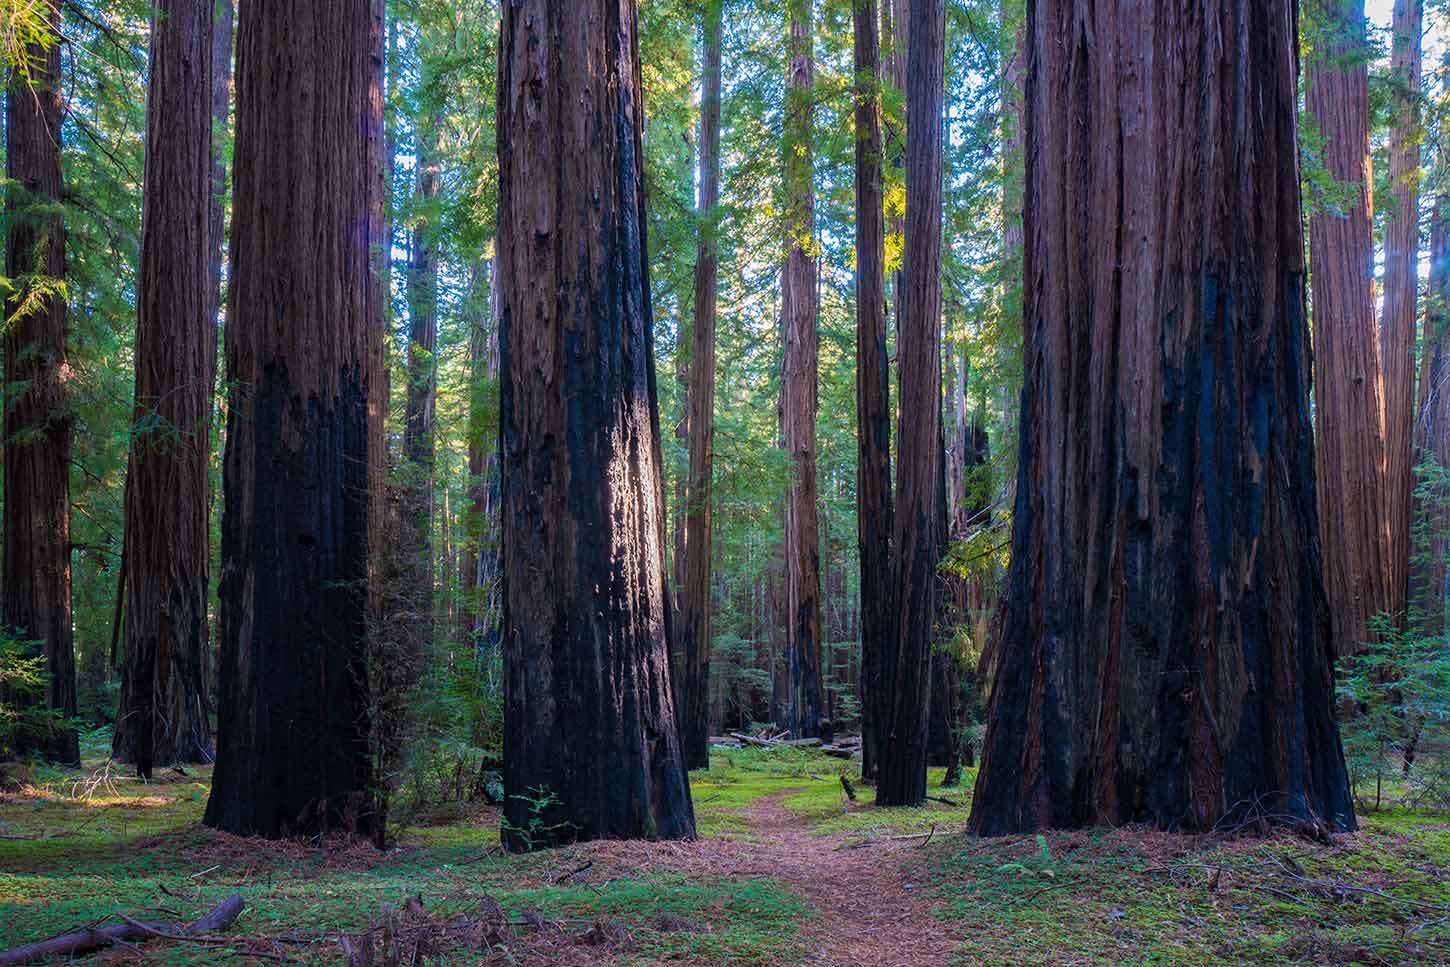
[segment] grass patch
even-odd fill
[[[489,897],[512,917],[530,910],[573,931],[580,922],[603,918],[624,927],[632,941],[619,951],[590,947],[588,963],[639,963],[670,959],[745,967],[799,963],[805,955],[797,924],[811,913],[789,886],[765,877],[736,878],[651,868],[641,870],[616,857],[608,844],[585,845],[525,856],[507,856],[498,850],[498,814],[492,810],[460,806],[425,813],[428,824],[403,831],[396,849],[382,852],[356,841],[334,841],[319,847],[236,838],[200,826],[211,770],[201,768],[145,785],[93,759],[80,772],[38,768],[19,792],[0,796],[0,836],[0,860],[0,949],[43,938],[123,912],[152,919],[192,919],[235,892],[248,904],[231,934],[241,938],[287,939],[279,949],[298,964],[337,964],[339,933],[364,930],[378,921],[382,907],[419,896],[429,916],[442,920],[473,913]],[[160,941],[143,946],[148,959],[164,965],[236,963],[235,952]],[[476,950],[440,950],[431,964],[531,963],[526,938],[515,952],[483,956]],[[735,775],[716,777],[723,801],[745,807],[762,790],[743,779],[749,770],[743,763]],[[705,808],[704,814],[724,822],[725,812]],[[587,863],[590,872],[571,876]]]

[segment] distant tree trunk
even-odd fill
[[[1027,379],[1005,634],[970,825],[979,834],[1144,822],[1168,829],[1201,830],[1256,816],[1352,829],[1355,821],[1335,719],[1328,618],[1321,577],[1308,390],[1309,371],[1296,136],[1297,4],[1291,0],[1152,0],[1131,9],[1033,0],[1028,7],[1026,246]]]
[[[1443,191],[1436,199],[1430,234],[1430,268],[1425,326],[1424,360],[1420,384],[1420,410],[1418,424],[1420,461],[1432,461],[1441,468],[1450,468],[1450,202]],[[1443,503],[1437,502],[1421,508],[1419,512],[1430,540],[1424,556],[1425,563],[1417,575],[1417,604],[1423,609],[1427,634],[1443,634],[1447,624],[1447,607],[1450,603],[1450,541],[1450,513]],[[1450,499],[1442,488],[1439,494],[1444,499]]]
[[[687,496],[685,582],[682,605],[684,650],[683,741],[687,768],[705,768],[709,766],[711,614],[713,428],[715,388],[715,346],[718,269],[717,241],[720,170],[720,126],[722,78],[721,37],[723,22],[722,0],[710,0],[705,7],[703,39],[704,60],[699,155],[701,224],[695,271],[693,343],[690,370],[690,464]]]
[[[414,654],[433,640],[433,564],[432,531],[434,504],[435,416],[437,385],[438,305],[437,229],[433,211],[440,185],[439,139],[441,120],[436,114],[420,120],[417,134],[418,146],[415,196],[418,208],[410,240],[407,282],[409,317],[406,402],[403,447],[405,466],[402,499],[405,529],[409,543],[404,571],[409,587],[403,593],[408,614],[406,645]]]
[[[481,266],[481,278],[474,283],[486,286],[489,294],[484,310],[476,312],[469,343],[471,395],[469,405],[468,460],[469,472],[469,530],[462,583],[465,590],[465,635],[475,649],[497,645],[498,615],[497,589],[499,566],[498,528],[499,506],[499,484],[497,414],[497,392],[499,373],[497,317],[499,296],[497,261],[492,259]]]
[[[1389,589],[1388,609],[1401,623],[1405,619],[1411,551],[1412,505],[1415,484],[1413,443],[1415,414],[1415,365],[1420,242],[1418,184],[1420,173],[1420,106],[1423,12],[1421,0],[1395,0],[1393,11],[1391,65],[1394,119],[1390,135],[1390,174],[1393,205],[1385,230],[1383,312],[1380,329],[1385,379],[1386,477],[1392,584]]]
[[[208,316],[214,324],[210,333],[211,373],[215,382],[217,338],[216,326],[223,303],[222,280],[226,243],[225,231],[227,158],[224,139],[216,137],[214,133],[229,130],[231,107],[232,53],[234,33],[234,0],[215,0],[211,39],[211,100],[213,135],[211,142],[211,199],[209,225],[211,253],[211,299]]]
[[[227,356],[230,399],[225,462],[218,763],[204,821],[232,833],[276,836],[345,828],[372,833],[367,644],[367,592],[377,457],[379,296],[372,251],[381,222],[376,175],[380,76],[373,0],[344,0],[328,4],[250,3],[242,8],[238,33],[235,180]]]
[[[41,644],[46,661],[46,705],[71,720],[77,713],[76,673],[72,625],[69,515],[69,479],[73,421],[65,385],[73,376],[67,357],[67,305],[56,286],[66,275],[65,227],[56,209],[63,195],[61,159],[62,110],[60,40],[47,47],[32,45],[26,49],[33,62],[29,85],[17,72],[11,72],[6,103],[6,146],[7,202],[6,275],[16,287],[6,300],[4,335],[4,400],[3,625]],[[52,728],[41,747],[48,758],[71,764],[79,762],[78,735],[72,727]],[[51,32],[60,37],[60,0],[47,0]],[[32,751],[23,738],[18,753]]]
[[[128,570],[121,692],[113,745],[117,758],[135,763],[139,776],[150,779],[154,765],[211,760],[212,748],[207,706],[210,408],[216,356],[213,219],[213,0],[160,0],[153,11],[150,53],[143,225],[138,281],[135,392],[125,511],[125,542]]]
[[[883,663],[894,654],[894,590],[891,579],[892,497],[890,459],[890,379],[886,340],[886,327],[880,43],[876,0],[854,0],[854,64],[856,75],[855,215],[857,264],[857,370],[858,460],[857,505],[860,582],[861,693],[864,778],[875,779],[883,716]]]
[[[896,646],[884,720],[887,729],[880,750],[877,802],[882,805],[914,805],[925,800],[933,635],[939,602],[938,564],[944,508],[942,453],[940,326],[941,309],[942,169],[942,115],[944,96],[944,0],[911,0],[909,8],[909,53],[907,103],[907,197],[904,287],[898,349],[901,391],[898,442],[899,464],[892,547],[896,588]]]
[[[813,0],[788,0],[790,28],[785,120],[785,178],[788,201],[786,224],[788,253],[782,271],[782,329],[784,341],[782,384],[782,439],[793,473],[785,504],[786,647],[788,695],[784,725],[797,737],[817,736],[822,721],[821,630],[816,423],[818,404],[818,308],[814,224],[813,104],[814,100]]]
[[[678,733],[669,664],[671,627],[664,581],[664,501],[656,375],[645,238],[642,136],[643,108],[635,2],[521,0],[503,7],[498,92],[502,401],[505,708],[505,845],[516,850],[601,837],[674,839],[694,835],[693,809]]]
[[[1326,20],[1325,45],[1308,64],[1305,101],[1322,134],[1325,166],[1330,174],[1353,193],[1344,215],[1331,210],[1314,213],[1309,220],[1313,294],[1316,425],[1321,536],[1334,646],[1338,654],[1354,654],[1370,636],[1368,620],[1379,611],[1391,609],[1398,565],[1391,545],[1386,506],[1384,386],[1375,323],[1367,61],[1362,0],[1320,0]]]

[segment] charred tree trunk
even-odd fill
[[[816,424],[818,404],[818,303],[814,227],[815,210],[813,147],[814,92],[813,0],[788,0],[790,26],[785,128],[785,180],[788,199],[786,260],[782,272],[782,330],[784,341],[781,413],[782,440],[793,472],[785,506],[785,618],[788,697],[784,724],[797,738],[819,735],[822,705],[820,580]]]
[[[1320,129],[1327,172],[1351,191],[1351,202],[1344,213],[1320,211],[1310,217],[1310,256],[1312,266],[1317,463],[1322,544],[1333,641],[1337,654],[1355,654],[1369,637],[1368,620],[1377,612],[1391,609],[1398,565],[1391,547],[1386,505],[1384,384],[1375,324],[1367,59],[1362,0],[1324,0],[1325,44],[1308,65],[1306,104]]]
[[[693,811],[679,737],[669,667],[671,625],[664,582],[664,504],[656,373],[646,257],[642,141],[643,107],[635,3],[625,2],[524,0],[504,7],[500,40],[499,119],[503,501],[506,846],[518,850],[593,838],[680,838],[694,835]]]
[[[892,503],[890,457],[889,364],[886,345],[886,320],[880,43],[876,0],[853,0],[856,138],[855,154],[857,286],[857,362],[856,383],[858,426],[858,545],[860,568],[861,699],[863,748],[862,774],[866,779],[875,779],[883,713],[883,666],[894,653],[894,589],[891,578]]]
[[[944,0],[910,0],[908,32],[907,202],[902,311],[898,348],[901,399],[898,432],[899,465],[892,548],[896,586],[896,648],[883,721],[887,729],[879,751],[877,802],[882,805],[914,805],[925,800],[933,635],[940,597],[938,562],[944,508],[942,453],[940,324],[941,306],[942,177],[942,113],[944,97]]]
[[[1421,0],[1395,0],[1393,11],[1391,65],[1394,118],[1390,136],[1390,175],[1393,204],[1385,231],[1384,256],[1384,297],[1380,330],[1385,382],[1386,476],[1391,584],[1386,607],[1398,622],[1405,620],[1411,552],[1412,506],[1415,484],[1413,442],[1415,415],[1415,356],[1417,339],[1420,230],[1419,219],[1421,40],[1423,13]]]
[[[72,376],[67,357],[67,304],[57,288],[66,275],[65,227],[56,209],[62,199],[60,19],[60,0],[48,0],[50,30],[56,40],[47,46],[31,45],[25,49],[32,62],[30,82],[12,70],[6,104],[7,239],[5,273],[15,287],[6,300],[4,336],[4,403],[3,624],[38,643],[46,658],[46,706],[70,720],[78,713],[72,623],[69,515],[69,480],[73,422],[65,384]],[[46,757],[70,764],[79,763],[78,734],[68,724],[52,729],[41,746]]]
[[[225,455],[218,764],[204,821],[232,833],[274,836],[343,827],[372,832],[367,649],[367,590],[379,430],[378,295],[372,251],[380,225],[376,176],[380,73],[373,0],[338,0],[301,6],[253,0],[240,11],[237,62],[237,122],[227,361],[231,395]]]
[[[1297,18],[1294,0],[1150,0],[1124,8],[1033,0],[1028,7],[1026,258],[1027,374],[1007,619],[970,827],[979,834],[1144,822],[1166,829],[1199,830],[1255,816],[1352,828],[1355,821],[1334,714],[1332,651],[1321,574],[1308,391],[1309,370],[1296,138]]]
[[[722,0],[711,0],[705,8],[703,40],[704,60],[700,137],[700,236],[695,271],[693,343],[690,370],[690,462],[686,517],[685,583],[681,610],[684,660],[683,743],[687,768],[709,767],[711,614],[713,436],[715,385],[715,343],[717,310],[721,92],[722,82],[721,36],[723,24]]]
[[[125,539],[128,573],[121,693],[113,745],[117,758],[135,763],[139,775],[150,779],[154,765],[211,760],[212,748],[206,694],[209,509],[210,407],[216,355],[213,222],[213,0],[160,0],[152,13],[143,227],[138,282],[135,395],[125,511]]]

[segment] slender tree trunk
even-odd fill
[[[1424,361],[1420,383],[1419,448],[1422,461],[1432,461],[1441,468],[1450,468],[1450,204],[1443,191],[1436,199],[1430,233],[1430,269],[1426,312]],[[1425,563],[1418,575],[1417,602],[1425,616],[1425,631],[1429,634],[1443,634],[1447,624],[1447,607],[1450,603],[1450,543],[1445,535],[1450,535],[1450,496],[1443,487],[1437,489],[1440,500],[1421,507],[1419,513],[1429,539],[1429,546],[1424,549]]]
[[[256,0],[240,8],[237,62],[237,122],[227,361],[231,396],[225,458],[218,763],[205,821],[237,834],[279,835],[343,827],[373,832],[367,649],[368,580],[377,466],[380,290],[374,278],[373,234],[381,228],[376,172],[381,82],[374,0],[338,0],[301,6]]]
[[[897,595],[896,646],[885,722],[887,729],[880,750],[877,802],[882,805],[911,805],[924,802],[931,689],[932,644],[939,597],[938,561],[944,508],[942,454],[940,325],[941,311],[942,163],[942,114],[944,98],[944,0],[911,0],[909,10],[907,185],[904,287],[898,349],[901,395],[898,441],[899,464],[892,548]]]
[[[889,364],[886,347],[886,322],[880,43],[876,0],[853,0],[856,139],[855,155],[857,286],[857,361],[856,384],[858,425],[857,506],[860,577],[861,698],[864,778],[875,779],[880,739],[879,724],[883,716],[883,663],[894,654],[894,589],[891,579],[892,504],[890,456]]]
[[[1391,61],[1394,120],[1390,135],[1390,175],[1393,204],[1385,230],[1383,312],[1380,329],[1385,381],[1386,476],[1391,584],[1387,607],[1398,622],[1405,620],[1411,552],[1412,506],[1414,488],[1415,357],[1418,315],[1419,253],[1420,102],[1423,16],[1421,0],[1394,0]]]
[[[782,439],[793,471],[785,506],[786,646],[788,696],[785,726],[800,738],[819,734],[822,704],[820,571],[819,548],[816,422],[818,403],[818,309],[814,225],[815,212],[813,146],[814,59],[813,0],[790,0],[788,7],[790,25],[786,115],[787,256],[782,271],[782,329],[784,340],[782,383]]]
[[[701,225],[695,272],[693,343],[690,371],[690,465],[687,498],[685,583],[682,612],[683,649],[685,658],[683,736],[686,763],[689,768],[706,768],[709,764],[711,615],[713,430],[715,387],[715,341],[717,312],[721,89],[722,85],[721,35],[723,24],[722,0],[710,0],[705,7],[703,90],[699,147],[700,207]]]
[[[30,83],[12,71],[6,102],[7,237],[5,274],[16,288],[6,300],[4,335],[4,414],[3,625],[39,643],[46,660],[45,705],[70,720],[77,715],[76,674],[72,626],[69,515],[69,479],[73,421],[65,385],[73,376],[67,357],[67,305],[57,286],[66,275],[65,226],[56,209],[62,197],[60,41],[46,47],[31,45],[26,50],[32,61]],[[66,763],[79,763],[78,734],[67,725],[52,728],[41,744],[46,757]],[[60,38],[60,0],[47,0],[51,33]],[[30,751],[23,738],[18,752]]]
[[[231,113],[232,55],[234,32],[234,0],[215,0],[211,40],[211,107],[212,111],[211,172],[211,199],[209,224],[211,253],[211,300],[208,317],[214,322],[209,338],[212,382],[215,382],[216,369],[217,331],[216,326],[224,303],[222,278],[226,247],[226,200],[227,156],[224,139],[216,133],[230,130]]]
[[[494,599],[498,574],[498,514],[499,492],[497,415],[498,357],[497,324],[498,286],[497,260],[484,262],[474,285],[486,286],[489,294],[485,306],[476,312],[469,343],[471,393],[469,407],[468,459],[470,505],[462,586],[464,590],[464,631],[466,639],[476,648],[497,643],[497,603]]]
[[[433,641],[434,590],[432,533],[434,506],[435,421],[437,386],[438,312],[439,279],[436,252],[437,243],[433,212],[440,186],[439,142],[441,118],[434,114],[419,121],[415,196],[418,208],[411,237],[407,278],[409,318],[406,403],[403,448],[405,467],[402,498],[405,530],[409,543],[404,571],[409,588],[405,591],[408,631],[406,645],[414,655]]]
[[[1321,211],[1310,217],[1310,252],[1313,288],[1316,426],[1321,529],[1333,641],[1338,654],[1354,654],[1369,637],[1368,620],[1377,612],[1391,609],[1398,565],[1391,547],[1386,505],[1384,388],[1375,325],[1367,62],[1362,0],[1321,0],[1326,21],[1325,44],[1308,66],[1306,104],[1323,137],[1324,161],[1329,174],[1351,191],[1351,202],[1344,213]]]
[[[118,758],[135,762],[139,776],[150,778],[155,764],[207,761],[213,756],[206,696],[206,661],[209,648],[208,595],[210,412],[215,360],[213,208],[213,0],[160,0],[153,12],[150,53],[143,225],[138,284],[135,391],[125,513],[128,572],[123,674],[114,745]]]
[[[970,826],[978,834],[1144,822],[1168,829],[1203,830],[1253,817],[1352,828],[1355,821],[1335,719],[1328,618],[1321,576],[1308,389],[1309,372],[1296,134],[1297,4],[1292,0],[1150,0],[1127,7],[1035,0],[1028,7],[1026,266],[1027,374],[1007,619]]]
[[[669,669],[671,625],[664,579],[664,489],[645,237],[642,131],[644,121],[634,0],[583,0],[565,6],[548,0],[522,0],[505,6],[500,37],[499,120],[503,500],[506,846],[517,850],[597,837],[682,839],[695,833]]]

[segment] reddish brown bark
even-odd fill
[[[1367,65],[1362,0],[1324,0],[1325,31],[1322,46],[1308,65],[1306,103],[1322,137],[1325,168],[1350,196],[1345,211],[1318,211],[1309,218],[1313,297],[1317,467],[1322,542],[1334,645],[1339,654],[1354,654],[1369,637],[1368,620],[1379,611],[1391,609],[1400,565],[1392,551],[1386,513],[1386,429],[1380,355],[1375,323]]]
[[[378,462],[380,291],[373,273],[381,225],[377,175],[381,76],[374,0],[323,0],[302,6],[257,0],[242,6],[238,24],[236,134],[227,363],[230,386],[224,480],[218,762],[205,822],[233,833],[275,835],[346,827],[372,833],[367,646],[367,593]]]
[[[1436,200],[1430,231],[1430,268],[1425,325],[1425,344],[1420,383],[1420,398],[1417,424],[1419,460],[1450,469],[1450,203],[1442,193]],[[1416,604],[1422,609],[1427,633],[1443,633],[1450,599],[1450,571],[1447,567],[1450,551],[1446,536],[1450,531],[1450,515],[1442,504],[1435,502],[1419,508],[1420,522],[1429,538],[1428,546],[1422,550],[1424,565],[1416,571]]]
[[[681,611],[684,660],[683,739],[687,767],[704,768],[709,766],[708,742],[710,723],[710,658],[712,635],[712,494],[718,258],[722,62],[721,43],[723,12],[721,0],[712,0],[705,7],[703,39],[703,88],[699,145],[700,209],[701,224],[695,271],[693,343],[690,366],[690,461],[686,524],[685,581]]]
[[[1407,601],[1411,547],[1412,501],[1415,484],[1413,443],[1415,408],[1415,353],[1417,336],[1420,232],[1419,223],[1421,40],[1423,13],[1421,0],[1396,0],[1393,12],[1391,62],[1394,119],[1390,135],[1390,171],[1392,206],[1385,229],[1383,309],[1380,330],[1385,382],[1386,495],[1391,584],[1386,609],[1402,622]]]
[[[907,117],[907,201],[902,308],[898,347],[901,392],[898,431],[899,464],[892,547],[896,588],[895,656],[889,679],[878,773],[877,802],[882,805],[913,805],[925,798],[933,633],[941,589],[937,568],[945,516],[942,452],[940,325],[941,313],[942,175],[942,113],[944,97],[944,0],[911,0],[909,7]]]
[[[546,0],[519,0],[503,7],[498,95],[501,315],[505,712],[505,845],[514,850],[598,837],[679,838],[694,835],[694,817],[679,739],[669,664],[671,630],[665,586],[665,525],[656,372],[644,229],[643,124],[636,13],[634,0],[585,0],[565,5]]]
[[[5,388],[4,425],[3,594],[0,598],[4,626],[40,643],[47,675],[45,705],[70,720],[77,714],[76,677],[72,624],[69,515],[69,481],[73,418],[68,403],[67,305],[54,288],[66,275],[64,219],[55,211],[63,195],[61,164],[61,77],[59,40],[47,47],[27,47],[32,63],[29,85],[17,72],[10,77],[6,106],[7,237],[5,274],[17,288],[6,299],[3,343]],[[67,763],[79,763],[78,735],[73,728],[53,728],[41,744],[46,756]],[[60,0],[48,0],[51,34],[60,37]],[[17,751],[29,752],[26,736]]]
[[[880,43],[876,0],[853,0],[856,131],[855,172],[857,370],[856,377],[858,431],[857,504],[860,585],[861,696],[863,743],[863,777],[875,778],[883,709],[882,671],[885,657],[894,654],[893,622],[895,615],[890,559],[892,508],[890,456],[889,365],[886,347],[886,327]]]
[[[793,470],[785,506],[785,646],[788,691],[783,726],[799,737],[819,735],[822,708],[820,575],[816,428],[819,350],[813,145],[815,63],[813,49],[814,0],[790,0],[785,135],[785,166],[787,255],[782,270],[782,328],[784,347],[781,392],[781,423],[783,444]]]
[[[139,271],[135,397],[125,505],[125,542],[128,572],[121,694],[113,744],[118,759],[135,762],[139,776],[150,778],[154,765],[210,760],[212,745],[207,709],[210,408],[216,361],[213,219],[213,0],[160,0],[153,13],[150,52],[143,224]]]
[[[970,827],[981,834],[1143,822],[1170,829],[1201,830],[1253,816],[1350,828],[1355,822],[1333,709],[1332,651],[1321,575],[1308,392],[1309,371],[1296,133],[1297,21],[1295,0],[1036,0],[1028,5],[1025,237],[1027,366],[1007,617]]]

